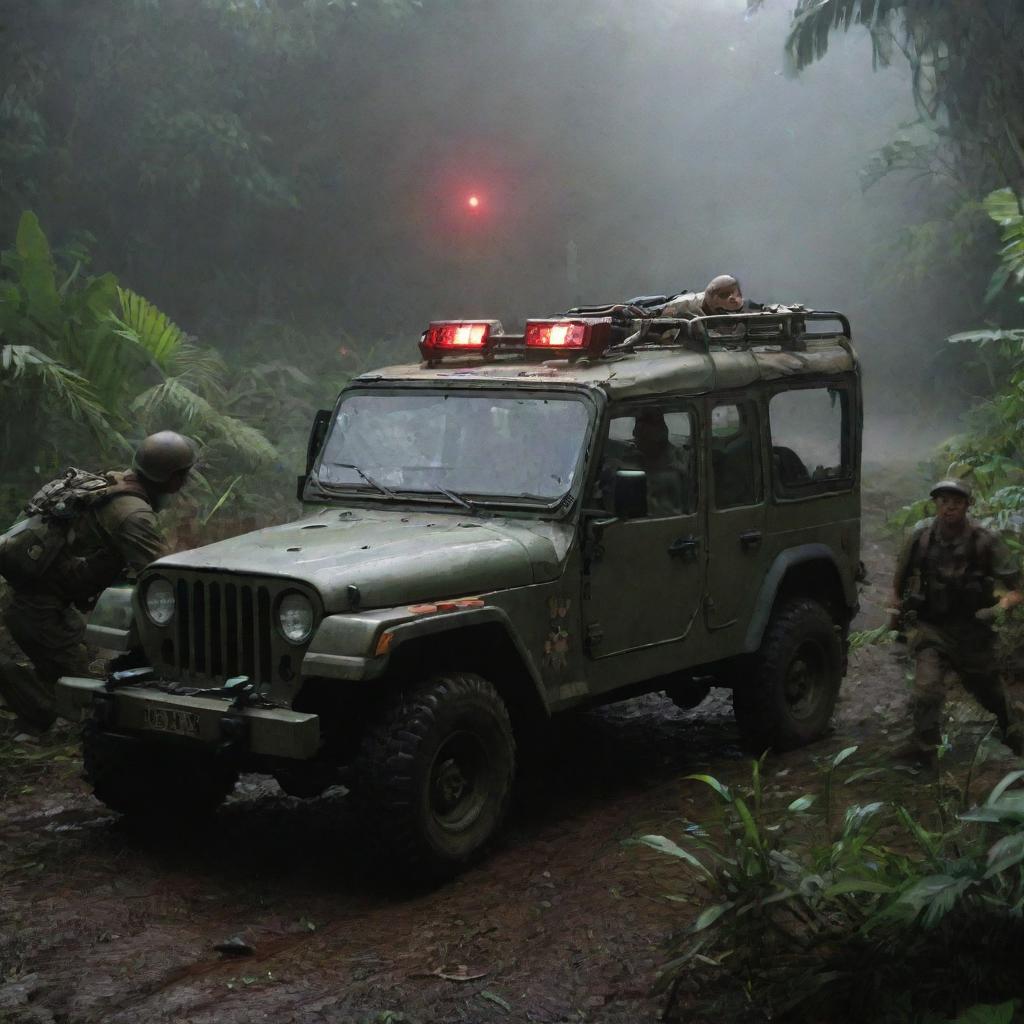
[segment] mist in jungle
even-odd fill
[[[307,65],[287,51],[261,66],[269,77],[243,84],[237,103],[248,103],[270,165],[298,182],[294,199],[263,209],[208,187],[200,198],[151,184],[167,167],[188,168],[189,147],[155,147],[156,169],[126,162],[118,132],[164,91],[202,88],[183,68],[145,64],[138,81],[106,98],[106,109],[80,112],[75,104],[99,72],[97,58],[67,62],[61,75],[67,123],[91,116],[97,136],[61,190],[46,185],[30,198],[52,236],[91,231],[94,270],[111,270],[203,341],[229,351],[243,345],[245,322],[287,322],[339,337],[385,339],[379,354],[414,357],[418,335],[430,318],[497,317],[510,326],[574,305],[700,288],[719,272],[736,274],[750,298],[794,302],[848,313],[865,366],[870,407],[887,406],[890,382],[927,377],[922,354],[960,324],[947,279],[908,287],[895,280],[893,246],[916,210],[913,184],[888,178],[864,192],[859,174],[873,152],[915,115],[905,66],[871,70],[870,43],[863,29],[834,37],[828,59],[791,78],[783,70],[789,7],[771,3],[749,16],[745,0],[562,0],[425,4],[412,14],[366,31]],[[55,53],[70,52],[81,11],[53,23]],[[231,74],[232,49],[205,58],[211,83]],[[179,19],[168,31],[184,61],[191,48]],[[116,204],[75,183],[92,179],[116,190]],[[1,221],[9,239],[18,210],[5,210]],[[171,7],[152,4],[152,32]]]

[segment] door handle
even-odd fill
[[[759,545],[763,539],[763,532],[760,530],[750,530],[739,535],[740,544],[742,548],[747,548]]]
[[[699,538],[692,535],[678,538],[669,545],[668,552],[672,557],[680,557],[688,559],[695,558],[700,542]]]

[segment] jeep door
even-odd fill
[[[613,408],[588,506],[590,510],[583,590],[584,623],[587,654],[597,659],[685,639],[699,613],[703,590],[704,556],[701,521],[703,502],[700,492],[698,416],[693,405],[678,400]],[[614,518],[615,475],[619,469],[645,471],[647,487],[647,515],[628,519]]]
[[[706,410],[710,429],[706,432],[710,490],[708,516],[709,563],[705,620],[709,632],[723,631],[722,642],[729,648],[733,636],[742,637],[753,608],[758,590],[770,556],[765,543],[766,518],[762,419],[759,405],[751,395],[741,397],[708,399]]]

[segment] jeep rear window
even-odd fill
[[[374,491],[376,485],[396,493],[429,495],[445,501],[444,489],[460,497],[510,499],[547,504],[560,500],[571,488],[579,471],[590,419],[589,405],[574,397],[490,395],[484,392],[436,392],[355,392],[343,397],[321,457],[317,477],[327,487]]]
[[[841,387],[787,389],[771,396],[769,407],[773,475],[776,494],[783,497],[795,497],[848,487],[852,474],[848,437],[849,425],[849,391]]]

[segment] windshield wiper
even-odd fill
[[[397,500],[397,494],[373,478],[361,468],[354,464],[350,464],[333,462],[328,465],[340,468],[345,468],[353,470],[357,473],[368,483],[389,498]]]
[[[475,512],[477,507],[476,504],[443,486],[434,483],[432,490],[442,494],[447,497],[453,502],[462,506],[471,512]]]

